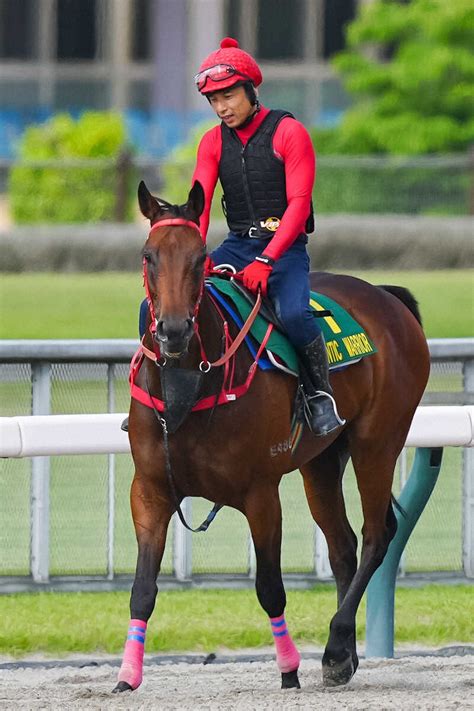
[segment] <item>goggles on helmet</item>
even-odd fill
[[[203,91],[208,79],[216,83],[227,80],[231,76],[236,75],[250,81],[248,76],[239,71],[233,66],[229,64],[218,64],[202,71],[195,75],[194,80],[199,91]]]

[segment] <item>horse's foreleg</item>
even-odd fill
[[[166,497],[162,497],[150,484],[135,476],[131,491],[132,512],[138,545],[138,556],[135,576],[131,594],[130,605],[131,618],[117,685],[113,692],[119,692],[136,689],[142,682],[144,649],[147,623],[153,611],[158,590],[156,583],[164,551],[168,524],[174,509]]]
[[[342,484],[343,473],[349,457],[348,451],[343,438],[340,438],[318,456],[301,467],[308,504],[313,518],[323,532],[327,542],[331,568],[336,580],[338,603],[338,608],[342,603],[357,568],[357,539],[351,527],[347,517],[343,495]]]
[[[286,602],[286,596],[282,580],[280,560],[281,552],[281,508],[277,487],[258,487],[247,497],[245,511],[250,527],[256,554],[256,591],[259,602],[268,615],[275,644],[277,661],[282,677],[282,688],[300,688],[297,671],[300,663],[300,656],[287,628],[284,613]]]
[[[330,634],[323,658],[323,680],[326,685],[333,686],[347,683],[353,675],[357,667],[355,645],[355,618],[360,601],[373,574],[383,560],[389,544],[396,531],[396,521],[391,502],[391,489],[396,459],[396,455],[389,452],[388,448],[383,452],[371,453],[367,448],[355,449],[351,452],[362,504],[364,517],[362,550],[360,563],[342,603],[330,623]]]

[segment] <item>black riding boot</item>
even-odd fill
[[[129,420],[128,415],[123,421],[121,424],[121,430],[128,432],[128,424]]]
[[[301,372],[303,387],[305,394],[305,413],[307,421],[313,433],[320,436],[324,436],[343,425],[345,421],[339,416],[329,381],[329,373],[326,346],[323,335],[319,334],[316,339],[299,351],[301,362],[303,367]]]

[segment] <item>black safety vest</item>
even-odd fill
[[[274,156],[272,138],[279,123],[286,116],[294,118],[290,112],[272,109],[244,147],[233,129],[221,123],[222,150],[219,166],[219,177],[223,190],[223,207],[229,228],[233,232],[256,238],[269,238],[273,236],[287,207],[285,170],[283,161]],[[312,231],[311,219],[313,207],[306,226],[308,231]]]

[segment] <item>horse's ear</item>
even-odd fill
[[[189,193],[187,202],[185,206],[186,211],[190,216],[198,221],[204,209],[205,199],[204,190],[200,182],[197,179],[194,183],[192,188]]]
[[[161,215],[163,211],[157,199],[151,194],[143,181],[140,181],[138,188],[138,199],[141,213],[153,223]]]

